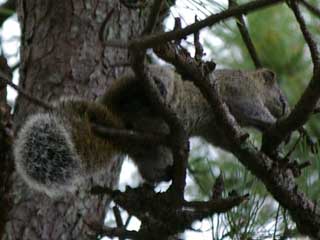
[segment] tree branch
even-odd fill
[[[124,226],[120,211],[118,207],[116,206],[115,205],[112,209],[114,214],[115,219],[118,227],[122,227]]]
[[[142,49],[133,47],[131,49],[133,58],[132,59],[132,68],[136,76],[141,82],[141,86],[145,91],[151,103],[156,111],[159,112],[170,127],[170,144],[173,156],[173,169],[172,184],[169,191],[172,195],[172,204],[177,205],[183,201],[184,197],[184,193],[186,173],[187,162],[189,150],[189,146],[188,137],[181,122],[173,111],[164,102],[161,95],[149,73],[144,63],[146,51],[146,47]],[[159,13],[163,0],[154,0],[154,4],[148,20],[147,25],[143,32],[142,36],[146,34],[151,34],[157,21]]]
[[[155,53],[164,60],[169,62],[176,66],[178,72],[184,76],[188,76],[188,79],[194,82],[195,85],[199,88],[201,92],[208,101],[215,115],[216,120],[223,129],[225,129],[226,133],[231,141],[231,145],[235,144],[242,141],[245,134],[241,132],[240,127],[230,113],[227,107],[223,101],[222,101],[216,84],[214,82],[211,86],[208,74],[214,70],[215,66],[214,62],[208,62],[200,64],[196,61],[183,49],[177,50],[173,45],[168,43],[168,44],[154,48]]]
[[[120,227],[115,228],[105,227],[107,226],[102,226],[101,223],[96,222],[92,222],[90,223],[86,222],[86,225],[91,229],[98,235],[105,235],[111,238],[115,237],[119,237],[121,239],[142,239],[143,236],[136,231],[130,231]]]
[[[41,107],[47,110],[51,110],[53,107],[49,104],[39,99],[32,96],[31,96],[22,89],[18,87],[18,86],[11,82],[10,78],[4,73],[1,70],[0,72],[0,79],[6,84],[10,86],[15,90],[29,101],[36,105]]]
[[[237,19],[236,23],[239,30],[242,38],[247,48],[253,62],[256,68],[262,68],[263,65],[262,64],[259,58],[256,50],[252,41],[248,30],[245,22],[242,15],[240,15],[236,17]],[[229,0],[229,6],[230,8],[238,6],[238,5],[236,2],[236,0]]]
[[[182,204],[187,208],[191,208],[195,211],[203,212],[207,212],[209,214],[207,215],[212,215],[214,213],[221,213],[226,212],[232,208],[239,205],[241,203],[249,198],[249,194],[246,194],[242,196],[237,196],[231,197],[224,199],[221,198],[217,199],[212,199],[208,201],[192,201],[190,202],[186,201]]]
[[[189,35],[201,30],[202,29],[213,25],[217,23],[232,17],[243,14],[246,14],[253,11],[279,3],[285,0],[256,0],[221,12],[210,16],[198,22],[192,24],[184,28],[170,31],[168,32],[150,35],[132,40],[128,42],[121,41],[117,40],[110,40],[105,43],[105,46],[112,47],[125,48],[129,48],[133,50],[141,49],[140,50],[151,48],[164,43],[174,40],[179,40],[184,38]]]
[[[202,91],[213,108],[214,114],[217,114],[217,118],[218,127],[224,131],[232,143],[234,143],[230,150],[238,159],[243,165],[262,181],[268,190],[281,205],[288,210],[298,227],[300,232],[318,239],[320,235],[320,212],[317,206],[310,200],[306,196],[303,192],[299,191],[295,179],[293,172],[288,167],[281,164],[281,159],[272,159],[260,151],[248,141],[244,141],[245,135],[239,138],[243,141],[237,142],[237,136],[241,136],[239,129],[232,121],[228,121],[223,122],[224,116],[229,117],[227,112],[218,113],[224,111],[223,107],[217,111],[215,103],[218,102],[219,107],[219,100],[213,98],[217,96],[209,96],[210,89],[205,89]],[[161,58],[175,65],[179,72],[192,74],[192,69],[199,67],[187,54],[181,55],[170,43],[165,46],[156,48],[155,51]],[[203,80],[205,78],[204,71],[200,71],[196,78]],[[192,79],[193,75],[190,75],[188,79]],[[210,87],[205,85],[201,87]],[[182,56],[186,58],[185,60]]]
[[[147,24],[142,34],[142,35],[146,35],[151,33],[153,32],[158,20],[159,14],[163,4],[164,0],[154,0],[153,7],[152,5],[151,11],[149,15],[149,17],[147,21]]]
[[[301,4],[305,6],[308,10],[318,17],[320,18],[320,9],[319,9],[312,5],[308,2],[305,0],[300,0]]]
[[[131,144],[146,145],[168,145],[168,136],[166,135],[161,135],[160,133],[154,134],[150,133],[150,134],[138,132],[131,130],[118,129],[110,128],[104,126],[93,122],[91,125],[93,130],[97,135],[98,136],[104,138],[110,138],[115,139],[121,143],[126,144],[129,142],[133,143]]]
[[[189,149],[188,138],[183,126],[180,121],[177,117],[175,113],[163,102],[161,95],[154,82],[144,65],[140,58],[135,58],[133,64],[133,68],[137,78],[140,79],[142,85],[155,110],[161,115],[170,127],[170,144],[172,151],[174,160],[173,167],[173,175],[172,184],[170,188],[175,200],[179,202],[183,199],[184,193],[186,170]]]
[[[309,84],[298,102],[287,118],[281,120],[264,135],[263,139],[262,150],[267,153],[271,153],[275,151],[280,143],[293,131],[297,130],[307,122],[309,118],[313,113],[316,107],[318,101],[320,97],[320,62],[319,53],[317,48],[317,44],[314,40],[312,35],[308,30],[306,24],[302,15],[299,9],[296,1],[290,1],[290,5],[299,24],[301,32],[303,33],[304,38],[308,45],[313,63],[313,75],[311,80]]]
[[[227,19],[231,17],[257,10],[274,4],[282,2],[284,0],[257,0],[239,6],[231,9],[226,10],[216,14],[210,16],[200,21],[190,25],[184,28],[176,30],[144,37],[144,38],[130,41],[129,47],[135,49],[145,49],[150,48],[155,46],[169,41],[181,39],[202,29],[213,25],[217,23]]]
[[[173,235],[182,231],[189,227],[194,221],[199,220],[217,213],[227,212],[234,207],[239,205],[248,199],[248,195],[230,197],[223,199],[213,199],[207,202],[201,202],[195,201],[193,202],[181,201],[183,208],[177,208],[171,201],[171,197],[166,193],[156,193],[149,187],[144,186],[134,189],[127,187],[126,191],[122,192],[105,187],[99,187],[97,186],[91,191],[96,194],[107,194],[112,197],[113,201],[120,206],[125,209],[131,214],[138,217],[143,222],[142,228],[137,232],[135,236],[130,236],[134,239],[167,239],[166,237]],[[110,235],[114,233],[109,227],[108,231],[104,233],[111,237],[112,236],[116,236],[123,237],[123,233],[124,229],[116,235]],[[112,229],[117,231],[118,228]]]
[[[281,159],[273,159],[257,149],[249,141],[245,141],[248,135],[244,134],[234,118],[229,114],[228,109],[221,99],[215,83],[213,79],[209,79],[209,73],[213,71],[215,65],[211,62],[205,63],[192,59],[188,53],[182,49],[178,50],[169,43],[164,46],[157,46],[154,50],[166,60],[174,64],[179,72],[183,73],[189,77],[198,87],[211,106],[216,118],[217,126],[223,129],[230,143],[230,150],[239,160],[248,169],[261,180],[277,201],[285,208],[289,211],[293,219],[301,232],[318,239],[320,236],[320,213],[318,207],[310,200],[306,197],[304,193],[298,190],[298,186],[295,181],[295,177],[291,169],[287,164],[281,164]],[[280,2],[281,1],[273,1],[259,0],[227,10],[196,23],[190,25],[184,29],[180,29],[166,33],[149,36],[134,40],[126,44],[121,43],[120,45],[129,47],[134,53],[135,57],[132,66],[138,78],[143,82],[148,94],[154,94],[149,98],[156,103],[153,105],[158,108],[159,112],[163,111],[163,115],[171,128],[177,124],[175,117],[161,102],[161,97],[155,86],[152,86],[152,80],[149,75],[147,70],[143,64],[145,53],[145,49],[164,42],[180,39],[205,27],[232,16],[236,16],[261,7]],[[317,67],[319,63],[317,48],[311,36],[308,32],[302,17],[298,10],[295,10],[296,3],[292,1],[292,6],[304,36],[309,46],[314,64],[314,74],[308,88],[305,93],[307,97],[302,97],[297,106],[285,121],[296,114],[295,111],[301,113],[298,107],[310,102],[315,104],[307,109],[307,113],[312,112],[320,94],[319,67]],[[133,204],[137,204],[137,198],[140,206],[135,205],[138,209],[145,207],[144,201],[148,201],[148,194],[140,194],[125,198],[119,205],[124,204],[126,209],[131,210],[127,199],[134,199]],[[152,194],[150,204],[156,200],[160,201],[160,206],[166,205],[167,198],[156,197]],[[167,210],[165,217],[159,212],[152,214],[162,220],[168,220],[168,216],[172,217]],[[184,158],[183,155],[175,155],[175,163]],[[298,127],[308,119],[298,118]],[[149,206],[148,211],[156,211],[158,205],[155,202],[154,208]],[[178,183],[178,191],[183,193],[182,184]],[[143,199],[139,199],[139,195],[144,195]],[[285,134],[279,136],[281,141],[281,137],[286,136]],[[185,181],[185,179],[179,177],[179,179]],[[145,220],[143,215],[139,216]],[[176,154],[180,152],[172,151]],[[302,113],[305,114],[305,108]],[[142,49],[141,53],[138,49]],[[248,6],[253,7],[249,9]]]

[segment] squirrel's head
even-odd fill
[[[172,151],[168,147],[162,146],[149,146],[139,149],[135,149],[129,156],[133,159],[136,164],[143,179],[150,184],[155,184],[164,181],[168,181],[172,178],[172,174],[173,158]]]
[[[260,86],[261,88],[261,97],[265,105],[273,116],[277,119],[278,119],[287,115],[290,111],[288,102],[286,96],[284,95],[277,82],[276,74],[271,70],[264,68],[259,70],[258,70],[254,73],[257,75],[256,80],[261,82]]]
[[[239,123],[244,126],[254,127],[262,131],[265,130],[271,126],[280,118],[288,114],[289,110],[289,106],[285,96],[282,92],[277,83],[275,73],[268,69],[260,69],[255,71],[235,70],[218,70],[214,72],[216,77],[219,81],[219,89],[222,96],[229,108],[231,112]]]

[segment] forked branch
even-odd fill
[[[304,125],[308,120],[315,110],[320,97],[320,61],[318,48],[317,44],[312,35],[307,28],[305,21],[299,9],[298,4],[296,0],[290,1],[290,5],[299,24],[301,31],[308,46],[310,51],[313,64],[313,74],[312,78],[303,94],[298,102],[288,117],[277,123],[273,128],[268,131],[264,137],[263,141],[262,150],[265,152],[270,153],[277,149],[278,145],[292,132],[298,129]]]

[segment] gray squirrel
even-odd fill
[[[139,86],[139,80],[132,74],[115,81],[111,88],[95,102],[77,99],[63,99],[57,102],[52,110],[30,116],[19,132],[14,147],[15,164],[17,171],[31,188],[44,192],[50,196],[56,196],[61,195],[67,191],[73,192],[81,181],[107,166],[110,159],[120,154],[125,153],[131,157],[137,166],[142,177],[152,183],[170,179],[170,168],[173,162],[173,158],[170,149],[164,146],[155,146],[149,147],[126,144],[120,144],[113,139],[103,139],[95,135],[91,127],[92,120],[112,128],[132,130],[148,133],[159,133],[166,134],[171,131],[163,119],[154,111],[143,91]],[[211,81],[217,81],[220,93],[236,120],[243,126],[254,127],[261,131],[265,130],[289,112],[287,100],[277,84],[275,74],[270,70],[264,69],[254,71],[236,70],[215,70],[211,75]],[[202,137],[212,144],[226,150],[230,149],[227,139],[215,123],[215,117],[209,105],[195,85],[189,81],[183,81],[179,75],[170,68],[156,65],[148,65],[149,71],[158,88],[165,103],[169,104],[183,124],[189,136],[198,136]]]

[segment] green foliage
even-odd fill
[[[193,180],[187,189],[193,198],[208,199],[215,179],[219,176],[221,169],[225,182],[225,197],[234,188],[239,194],[250,193],[250,200],[227,214],[212,218],[213,229],[219,228],[219,231],[213,231],[214,239],[264,239],[268,237],[278,239],[286,239],[297,234],[294,225],[285,211],[282,210],[266,191],[263,185],[242,166],[237,161],[233,156],[224,152],[218,151],[213,155],[197,146],[191,156],[190,161],[189,174]],[[292,107],[297,102],[311,78],[312,74],[312,64],[309,51],[293,14],[289,7],[284,4],[279,5],[250,14],[245,18],[249,32],[263,66],[274,70],[277,74],[281,87],[285,92]],[[230,68],[255,69],[247,49],[239,33],[235,20],[230,20],[219,25],[214,26],[211,33],[204,37],[204,45],[213,54],[208,57],[214,60],[219,68]],[[316,200],[320,197],[319,179],[320,175],[320,153],[312,153],[306,139],[302,138],[290,157],[299,162],[311,161],[312,166],[304,169],[298,180],[299,186],[311,199]],[[316,41],[320,42],[320,19],[309,13],[305,8],[301,8],[311,31],[315,36]],[[320,134],[319,114],[312,117],[306,127],[312,138],[319,142]],[[284,155],[292,149],[299,138],[299,134],[293,134],[290,143],[283,150]],[[252,140],[260,144],[261,134],[254,133]],[[317,0],[309,1],[309,2],[320,7]]]
[[[6,8],[0,8],[0,15],[3,16],[10,16],[14,14],[16,12],[14,10]]]
[[[300,86],[307,83],[310,77],[310,71],[311,67],[309,55],[305,56],[306,46],[300,32],[298,31],[299,27],[293,15],[288,7],[284,5],[270,8],[250,14],[247,19],[247,23],[249,31],[263,66],[273,69],[277,73],[279,78],[284,85],[289,82],[299,82]],[[243,42],[240,35],[235,21],[228,21],[228,23],[214,27],[213,34],[224,42],[221,47],[217,47],[210,43],[210,37],[206,39],[205,44],[211,48],[213,52],[213,57],[218,65],[229,67],[250,69],[254,68],[246,47]],[[294,93],[289,95],[291,100],[295,95],[303,89],[296,87]],[[228,49],[228,54],[218,54],[223,50]],[[224,27],[227,24],[228,28]]]

